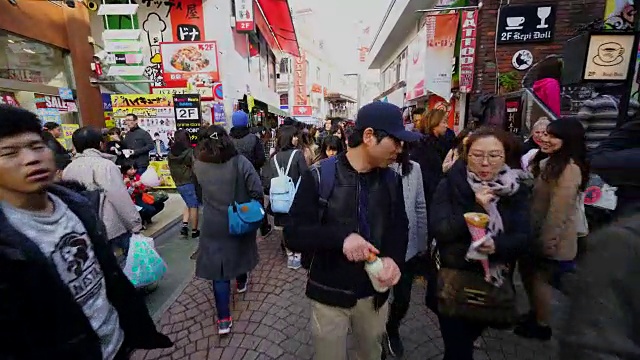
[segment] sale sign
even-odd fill
[[[254,9],[253,0],[235,0],[235,15],[236,31],[241,32],[249,32],[255,30],[254,13]]]
[[[77,112],[77,107],[74,101],[69,101],[63,100],[60,96],[54,95],[48,95],[35,93],[34,96],[35,103],[37,109],[55,109],[61,112]]]
[[[294,82],[294,90],[293,88],[294,96],[294,105],[302,106],[306,106],[308,101],[307,94],[307,72],[306,55],[302,52],[300,57],[294,57],[294,74],[293,78]]]
[[[200,94],[177,94],[173,96],[175,110],[176,128],[186,130],[189,134],[192,145],[197,144],[199,130],[202,125],[201,104]]]
[[[478,14],[477,10],[467,10],[462,12],[461,41],[459,59],[459,91],[463,93],[469,93],[472,91],[474,76],[474,72],[476,53],[477,22]]]

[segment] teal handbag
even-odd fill
[[[236,173],[236,178],[234,182],[233,191],[234,194],[233,201],[228,207],[228,216],[229,234],[239,236],[257,231],[260,227],[265,214],[262,204],[258,201],[253,199],[246,202],[238,202],[238,190],[240,179],[244,179],[244,176],[239,176],[238,155],[231,161],[235,161]],[[241,185],[247,187],[244,183]]]

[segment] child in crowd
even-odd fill
[[[139,211],[144,225],[151,223],[151,218],[164,209],[164,203],[155,201],[151,201],[147,200],[145,203],[145,198],[149,200],[149,197],[145,196],[147,190],[145,186],[141,181],[141,177],[137,172],[137,167],[133,164],[126,164],[121,167],[124,182],[134,203],[141,208]]]

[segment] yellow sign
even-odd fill
[[[152,93],[155,94],[171,95],[176,94],[195,94],[195,93],[199,94],[203,97],[213,97],[213,87],[194,87],[188,88],[174,87],[156,88],[158,87],[152,89]]]
[[[248,110],[250,114],[255,105],[255,100],[253,96],[249,95],[247,96],[247,100]]]
[[[171,176],[167,160],[163,160],[161,161],[150,161],[149,166],[153,168],[156,172],[160,180],[160,186],[155,187],[153,188],[160,189],[172,189],[176,188],[175,183]]]
[[[61,126],[62,136],[58,139],[61,144],[68,150],[73,150],[72,136],[75,131],[79,129],[79,125],[77,124],[61,124]]]
[[[173,107],[173,99],[172,95],[162,94],[111,94],[112,107],[115,114],[117,108],[143,108],[166,107]]]

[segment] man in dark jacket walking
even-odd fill
[[[43,131],[42,135],[45,141],[47,146],[54,152],[54,157],[57,170],[64,170],[71,161],[71,155],[58,140],[62,135],[61,127],[60,124],[53,122],[46,122],[43,127]]]
[[[40,122],[36,115],[25,110],[0,105],[0,240],[0,341],[0,359],[37,360],[41,359],[126,360],[133,349],[140,348],[148,349],[169,347],[173,344],[167,337],[157,332],[143,300],[123,273],[108,245],[104,227],[97,216],[98,206],[89,202],[86,197],[59,185],[52,185],[55,168],[53,154],[46,146],[41,135]]]
[[[349,151],[323,161],[331,161],[335,169],[332,194],[324,199],[328,202],[322,205],[319,198],[318,182],[327,180],[320,172],[322,164],[304,172],[290,212],[291,222],[285,228],[287,245],[292,251],[305,253],[311,257],[306,293],[312,303],[312,327],[315,349],[315,358],[319,360],[346,360],[346,341],[348,329],[353,329],[357,347],[357,357],[361,359],[380,359],[381,345],[387,317],[389,291],[376,292],[365,270],[365,261],[373,254],[380,257],[382,268],[376,279],[386,288],[396,284],[400,277],[399,267],[405,260],[408,237],[408,222],[405,210],[401,180],[388,166],[395,162],[404,141],[415,141],[419,135],[405,131],[400,108],[389,103],[375,102],[361,108],[357,117],[356,127],[349,141]],[[324,209],[322,219],[318,216],[319,209]]]
[[[238,152],[249,160],[253,165],[255,169],[259,172],[266,160],[264,150],[264,145],[261,139],[250,131],[248,115],[244,111],[240,110],[233,113],[232,118],[232,127],[230,131],[230,136]]]
[[[126,149],[123,152],[126,158],[135,165],[140,175],[145,172],[149,165],[149,152],[154,149],[154,142],[149,133],[138,126],[138,117],[134,114],[128,114],[125,119],[125,122],[129,130],[125,135],[123,143]]]

